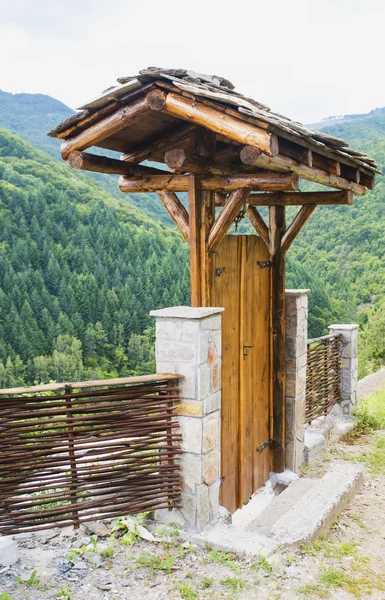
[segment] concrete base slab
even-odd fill
[[[204,547],[208,545],[215,549],[233,553],[244,558],[250,558],[261,555],[268,556],[275,551],[277,547],[277,543],[273,540],[265,536],[256,534],[255,532],[248,531],[232,525],[219,524],[211,527],[204,532],[194,535],[190,537],[191,542]]]
[[[309,543],[328,530],[341,511],[345,509],[362,485],[363,481],[363,471],[361,467],[353,464],[334,464],[322,479],[300,478],[289,485],[280,495],[273,497],[259,493],[249,504],[249,511],[242,517],[238,514],[232,524],[220,522],[199,533],[185,533],[190,542],[203,546],[207,546],[249,558],[260,555],[270,556],[279,548],[294,546]],[[253,508],[258,513],[252,518]]]
[[[12,537],[5,536],[0,538],[0,565],[4,567],[13,565],[18,559],[18,554],[17,545],[16,541],[12,539]]]
[[[325,453],[325,436],[321,430],[310,428],[306,428],[304,434],[304,462],[307,463],[323,460]]]
[[[288,513],[292,508],[317,482],[317,480],[306,478],[299,478],[288,486],[280,495],[276,496],[262,514],[257,516],[253,521],[249,523],[248,529],[260,535],[269,536],[274,525],[280,518]]]
[[[349,503],[361,487],[363,483],[363,470],[359,465],[341,464],[336,464],[328,471],[322,479],[316,481],[316,485],[309,490],[295,505],[274,524],[271,531],[272,538],[282,547],[296,545],[302,543],[309,543],[328,530],[338,515]]]

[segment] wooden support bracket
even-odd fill
[[[297,214],[288,228],[284,234],[281,241],[281,251],[285,254],[309,218],[316,208],[316,204],[311,204],[309,205],[304,205]]]
[[[249,206],[247,210],[246,214],[251,224],[254,228],[260,237],[264,242],[267,248],[269,249],[269,232],[268,228],[258,210],[253,206]]]
[[[157,194],[168,213],[175,223],[185,240],[189,243],[189,216],[187,211],[176,195],[175,193],[165,191],[161,190],[157,190]]]
[[[250,189],[240,189],[232,192],[227,199],[223,208],[214,223],[209,234],[208,243],[208,248],[210,252],[214,252],[231,226],[232,223],[244,206],[250,193]]]

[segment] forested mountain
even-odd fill
[[[123,374],[150,370],[152,347],[148,311],[161,305],[188,303],[187,249],[174,229],[158,199],[149,193],[133,196],[120,194],[113,176],[101,176],[100,183],[114,195],[107,194],[90,176],[71,170],[60,158],[57,140],[46,137],[46,132],[73,111],[48,96],[0,93],[0,125],[15,132],[51,154],[51,159],[17,138],[3,131],[0,138],[1,221],[0,256],[0,357],[7,374],[1,385],[24,380],[68,379],[75,367],[69,364],[65,376],[58,366],[64,355],[78,356],[83,373]],[[367,332],[381,325],[385,307],[385,182],[378,176],[375,190],[362,198],[356,197],[352,206],[318,208],[289,251],[287,287],[311,288],[309,299],[309,335],[313,337],[327,332],[327,325],[333,322],[369,321],[363,334],[364,370],[372,369],[385,362],[385,323],[382,347],[370,343],[375,337]],[[377,109],[372,116],[337,122],[324,130],[346,140],[355,148],[366,152],[385,169],[385,113]],[[244,220],[239,227],[239,232],[250,230]],[[301,189],[306,189],[307,183],[301,181]]]
[[[136,208],[107,194],[99,185],[81,173],[72,170],[6,131],[0,130],[0,387],[6,387],[25,383],[73,380],[153,372],[153,323],[148,314],[151,309],[169,305],[187,304],[189,300],[189,283],[187,249],[177,232],[148,218]]]
[[[69,116],[73,114],[73,110],[59,101],[49,96],[41,94],[12,94],[0,90],[0,127],[18,135],[34,146],[63,162],[60,155],[60,141],[47,136],[48,132]],[[168,214],[159,200],[156,194],[121,194],[117,184],[118,176],[87,172],[87,176],[101,184],[108,192],[116,197],[136,206],[150,217],[158,220],[170,226],[172,222]],[[116,153],[103,150],[103,154],[119,157]]]

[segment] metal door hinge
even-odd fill
[[[221,267],[223,268],[216,268],[215,271],[215,275],[218,276],[222,276],[220,275],[226,271],[226,267]]]
[[[257,448],[257,452],[261,452],[267,447],[272,445],[272,441],[273,440],[269,439],[262,444],[262,445]]]
[[[258,266],[259,264],[260,268],[264,268],[271,267],[272,265],[272,261],[258,261]]]

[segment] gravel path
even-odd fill
[[[110,531],[99,530],[100,535],[91,537],[91,532],[84,527],[77,532],[70,528],[46,535],[18,540],[20,559],[11,568],[0,570],[0,600],[70,600],[126,600],[212,599],[233,598],[265,600],[290,600],[325,597],[341,600],[357,598],[374,600],[385,599],[385,475],[381,473],[368,473],[362,490],[336,523],[327,539],[301,549],[282,552],[268,559],[245,560],[211,550],[194,547],[179,537],[177,527],[168,527],[157,535],[157,543],[141,539],[132,545],[124,545],[121,539],[110,538]],[[339,443],[331,448],[327,460],[306,470],[306,477],[316,477],[322,475],[332,461],[356,460],[365,452],[372,452],[372,444],[375,437],[371,436],[358,446]]]

